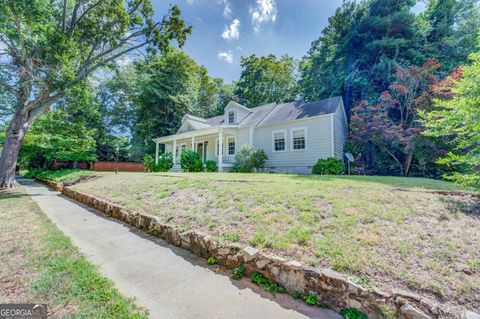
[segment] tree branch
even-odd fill
[[[75,24],[76,18],[77,20],[78,9],[80,8],[81,2],[80,0],[77,0],[74,7],[71,18],[71,20],[69,29],[69,33],[73,33],[73,28]]]
[[[69,0],[64,0],[63,3],[63,10],[62,19],[62,23],[61,27],[62,33],[64,33],[66,29],[66,17],[67,5],[67,1]]]
[[[18,91],[13,87],[9,85],[4,82],[0,82],[0,88],[2,88],[4,89],[15,96],[18,97],[20,96],[20,92]]]
[[[86,16],[89,12],[97,6],[101,4],[103,2],[107,0],[100,0],[98,1],[86,9],[72,25],[71,27],[71,31],[73,31],[74,27]]]

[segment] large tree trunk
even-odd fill
[[[18,185],[15,178],[15,170],[18,156],[21,145],[31,123],[28,118],[28,114],[19,110],[17,111],[8,128],[4,146],[0,159],[0,188],[8,188],[17,187]]]

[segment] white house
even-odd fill
[[[172,170],[179,170],[179,156],[182,151],[188,149],[194,150],[200,154],[203,161],[210,160],[216,161],[220,171],[228,170],[234,161],[234,156],[237,150],[243,145],[249,143],[256,149],[263,149],[268,157],[265,167],[266,171],[289,173],[310,173],[312,167],[318,159],[332,157],[343,158],[343,150],[347,135],[347,120],[342,99],[341,97],[334,97],[314,102],[295,102],[279,104],[273,103],[260,106],[251,109],[232,101],[224,108],[224,115],[206,119],[190,115],[185,115],[182,120],[182,124],[177,134],[154,139],[156,146],[156,158],[158,162],[159,144],[165,144],[165,152],[173,152],[175,166]]]

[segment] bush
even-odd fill
[[[184,172],[198,172],[202,171],[202,161],[200,156],[197,152],[190,150],[186,150],[181,153],[180,160],[180,165]]]
[[[207,160],[205,163],[205,170],[208,172],[216,172],[218,169],[216,162],[212,160]]]
[[[352,308],[346,308],[341,310],[340,313],[344,319],[368,319],[368,317],[366,315],[355,308],[351,307]]]
[[[343,166],[343,162],[336,158],[334,158],[330,157],[332,158],[323,159],[319,159],[312,169],[312,174],[321,175],[338,175],[342,174],[344,169]]]
[[[173,155],[170,151],[159,156],[158,163],[158,171],[162,172],[166,172],[170,170],[173,166],[174,165],[173,160]]]
[[[159,157],[158,165],[157,163],[156,165],[154,157],[148,154],[144,156],[143,161],[144,166],[146,171],[149,172],[165,172],[170,170],[173,166],[173,155],[170,153],[166,153],[160,156]]]
[[[232,172],[238,172],[247,173],[252,172],[264,167],[265,162],[268,158],[268,157],[263,150],[254,150],[253,146],[249,144],[244,144],[241,148],[235,155],[235,162],[232,166],[230,170]]]

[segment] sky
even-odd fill
[[[158,19],[168,8],[169,4],[176,4],[182,9],[182,17],[194,30],[187,40],[184,50],[201,65],[205,66],[209,71],[210,75],[223,78],[227,84],[239,78],[241,70],[239,57],[253,54],[262,55],[272,53],[279,57],[285,53],[299,59],[305,55],[309,48],[312,41],[319,37],[322,30],[328,23],[328,17],[334,14],[336,8],[341,4],[343,0],[169,0],[152,0]]]

